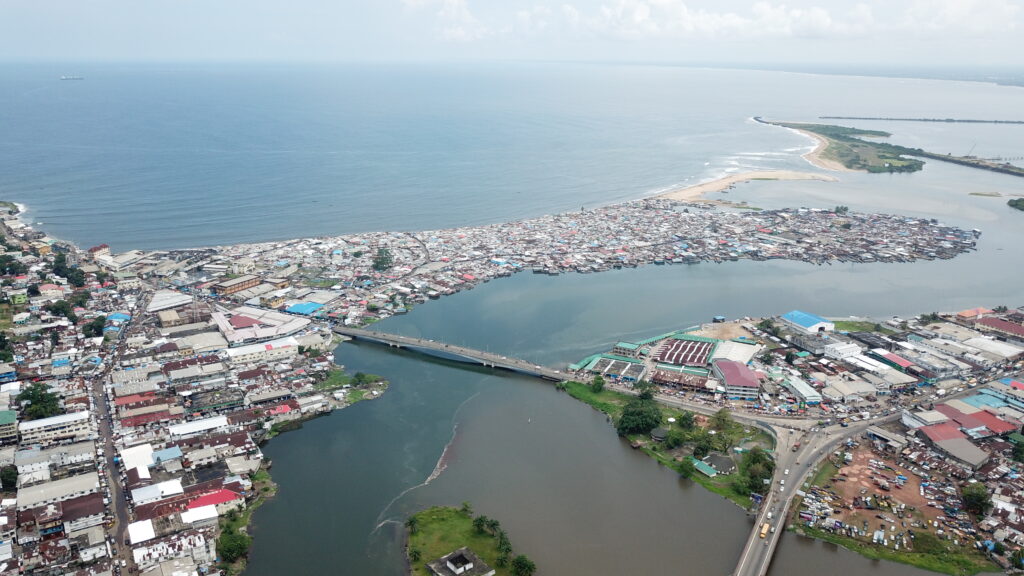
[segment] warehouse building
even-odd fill
[[[797,310],[794,310],[781,316],[781,320],[790,327],[800,333],[811,335],[823,332],[831,332],[835,330],[834,323],[826,319],[816,315]]]

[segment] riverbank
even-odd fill
[[[512,574],[532,574],[536,567],[525,555],[515,555],[507,533],[502,529],[499,521],[482,515],[474,516],[469,502],[460,508],[437,506],[415,513],[406,520],[406,540],[405,551],[407,563],[407,573],[413,576],[432,576],[429,564],[464,547],[493,569],[496,576],[508,576]]]
[[[687,187],[659,194],[655,197],[682,202],[706,201],[704,195],[730,189],[739,184],[757,180],[812,180],[830,182],[839,181],[835,177],[825,174],[785,170],[762,170],[741,173]],[[829,169],[833,169],[827,166],[820,166]]]
[[[654,441],[649,434],[628,434],[624,437],[633,448],[641,450],[664,466],[697,483],[709,491],[729,500],[744,510],[751,508],[752,502],[749,491],[736,490],[736,482],[740,480],[739,465],[732,473],[720,473],[710,476],[694,467],[695,462],[690,459],[693,453],[694,435],[681,429],[681,423],[694,417],[693,413],[663,405],[660,408],[660,425],[669,431],[664,441]],[[634,396],[607,388],[596,391],[589,385],[578,381],[566,381],[557,386],[576,399],[607,415],[610,423],[619,419],[626,405]],[[729,430],[713,435],[714,440],[728,445],[717,446],[719,453],[726,453],[741,440],[768,442],[770,447],[771,438],[759,431],[747,436],[742,425],[732,422]],[[702,428],[695,424],[690,430]]]

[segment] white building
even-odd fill
[[[831,332],[835,330],[835,324],[822,317],[797,310],[794,310],[785,314],[780,317],[782,321],[795,330],[800,333],[811,335],[817,334],[820,332]]]
[[[299,346],[298,342],[293,336],[268,342],[228,349],[226,352],[232,365],[241,365],[272,362],[290,359],[297,355]]]
[[[98,472],[84,474],[20,489],[17,494],[17,507],[19,511],[26,510],[40,506],[59,502],[97,492],[100,486]]]
[[[834,341],[824,346],[824,354],[826,357],[838,360],[843,360],[849,357],[859,355],[862,351],[860,347],[856,344],[847,342]]]
[[[18,427],[22,444],[46,444],[58,441],[71,439],[76,441],[89,439],[93,433],[90,415],[88,411],[80,411],[36,420],[20,422]]]

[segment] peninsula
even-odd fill
[[[940,154],[864,138],[888,138],[890,133],[877,130],[867,130],[841,126],[805,123],[768,121],[756,116],[756,121],[797,131],[824,144],[823,148],[812,153],[808,159],[822,167],[879,173],[915,172],[923,168],[924,162],[916,158],[927,158],[1024,178],[1024,169],[1002,160],[992,160],[968,156],[955,156],[951,154]]]

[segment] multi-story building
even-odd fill
[[[93,433],[89,411],[81,411],[35,420],[21,422],[18,426],[22,444],[47,444],[63,440],[72,440],[76,441],[89,439]]]

